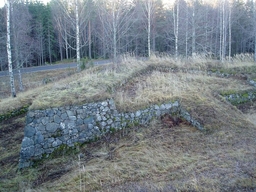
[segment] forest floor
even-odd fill
[[[32,109],[45,107],[52,102],[51,98],[43,98],[48,94],[53,95],[56,89],[62,99],[66,98],[69,104],[68,96],[76,91],[91,91],[95,94],[85,94],[86,98],[77,97],[78,103],[93,100],[98,93],[106,92],[100,99],[110,97],[114,99],[119,110],[130,111],[156,103],[178,98],[183,106],[197,119],[204,125],[206,131],[202,132],[185,122],[174,126],[170,117],[154,120],[148,127],[136,126],[104,137],[96,142],[86,144],[68,154],[64,154],[51,159],[47,159],[28,169],[18,170],[19,153],[25,124],[25,114],[0,122],[0,191],[167,191],[256,191],[256,102],[252,101],[236,106],[231,105],[219,94],[224,91],[230,91],[251,90],[256,88],[248,84],[248,79],[255,79],[256,71],[256,66],[245,64],[237,66],[221,67],[212,61],[188,66],[167,64],[167,60],[156,59],[150,62],[162,67],[156,67],[152,70],[144,70],[148,65],[139,61],[141,68],[136,68],[133,59],[131,67],[120,67],[108,66],[74,74],[60,75],[61,77],[40,85],[33,91],[28,89],[27,93],[21,93],[29,99],[16,99],[16,104],[22,105],[29,101]],[[0,104],[2,113],[12,108],[2,107],[12,100],[3,95]],[[217,74],[209,75],[208,71],[233,74],[227,78]],[[52,73],[47,73],[35,77],[41,82]],[[71,89],[65,96],[60,91]],[[37,93],[39,89],[48,93]],[[126,71],[127,76],[123,75],[121,71]],[[88,84],[95,87],[89,89]],[[127,69],[134,70],[131,74]],[[119,80],[117,85],[115,77]],[[52,76],[57,78],[57,73]],[[38,103],[41,98],[43,103]],[[105,80],[105,84],[99,84]],[[70,86],[78,84],[78,87]]]

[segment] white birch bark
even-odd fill
[[[151,38],[150,40],[151,32],[151,17],[152,1],[150,0],[148,0],[147,5],[147,9],[148,15],[147,13],[148,25],[148,35],[147,33],[148,37],[147,35],[148,49],[148,56],[150,59],[151,55]]]
[[[195,27],[195,2],[193,3],[192,12],[192,57],[195,57],[196,53],[195,42],[196,42],[195,38],[196,40]]]
[[[256,1],[254,0],[253,3],[253,10],[254,24],[254,62],[256,62]]]
[[[222,55],[221,60],[223,63],[225,58],[225,54],[226,40],[225,42],[226,38],[226,34],[225,31],[226,33],[225,27],[226,23],[225,22],[225,0],[222,0],[222,34],[223,32],[222,37]]]
[[[115,0],[113,3],[112,15],[112,19],[113,35],[113,59],[115,63],[117,60],[117,32],[116,17],[116,13],[115,15],[116,10],[116,6],[115,2],[116,4]]]
[[[78,0],[76,0],[76,9],[75,7],[76,11],[76,51],[77,59],[76,57],[77,61],[77,71],[81,70],[80,69],[80,36],[79,21],[78,6]]]
[[[89,38],[88,36],[89,41],[88,39],[89,43],[89,59],[92,59],[92,53],[91,55],[92,50],[92,46],[91,33],[91,23],[89,19],[88,30],[88,34]]]
[[[6,6],[7,22],[6,20],[7,26],[7,51],[8,61],[8,65],[10,80],[10,84],[12,97],[16,97],[16,93],[14,83],[14,79],[12,66],[12,62],[11,45],[10,38],[11,34],[10,34],[11,32],[10,27],[11,29],[10,24],[10,1],[8,0],[6,0]]]
[[[176,15],[175,13],[175,9],[173,12],[174,16],[173,14],[174,22],[174,28],[175,44],[175,58],[177,61],[178,57],[178,43],[179,27],[179,0],[177,0],[176,9]]]
[[[231,29],[232,31],[231,26],[231,10],[232,12],[231,2],[229,5],[229,20],[228,18],[229,22],[228,20],[229,24],[229,58],[228,56],[229,60],[230,63],[231,60],[231,49],[232,41],[231,43],[232,39],[232,33]]]
[[[21,64],[19,54],[17,39],[17,34],[13,33],[13,40],[14,46],[15,58],[17,70],[18,71],[19,87],[20,91],[23,91],[24,90],[23,85],[22,79],[21,68]],[[14,18],[14,13],[13,6],[14,5],[10,4],[11,10],[11,17]],[[14,33],[15,28],[14,24],[14,20],[12,18],[12,29]]]

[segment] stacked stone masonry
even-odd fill
[[[114,101],[112,99],[101,102],[85,104],[81,106],[71,106],[31,111],[27,112],[26,124],[24,132],[24,136],[21,147],[19,164],[19,168],[28,167],[32,165],[34,160],[38,160],[44,155],[49,155],[55,150],[64,145],[72,148],[75,144],[88,142],[100,137],[105,134],[131,126],[135,124],[142,125],[148,124],[153,118],[157,118],[165,114],[177,114],[182,117],[200,130],[204,130],[202,126],[199,122],[192,118],[190,114],[186,110],[182,109],[178,101],[166,103],[161,105],[153,105],[148,108],[143,110],[139,110],[135,112],[119,113],[116,109]]]

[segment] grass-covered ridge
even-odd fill
[[[137,60],[131,57],[124,57],[120,63],[94,67],[76,74],[74,71],[66,70],[61,70],[58,76],[58,71],[30,74],[28,78],[24,77],[24,84],[27,85],[27,92],[19,93],[17,98],[2,98],[0,104],[0,114],[3,114],[25,106],[30,105],[30,109],[42,109],[50,107],[56,107],[68,105],[76,105],[86,102],[97,101],[112,97],[119,93],[115,90],[130,81],[134,81],[134,78],[147,78],[146,81],[151,81],[154,83],[148,87],[163,87],[162,81],[168,81],[167,90],[171,85],[176,88],[172,89],[172,95],[179,96],[189,87],[190,90],[196,90],[194,86],[199,86],[202,90],[201,84],[208,86],[210,82],[215,82],[215,77],[207,77],[207,70],[218,68],[220,70],[232,71],[236,67],[244,68],[244,65],[254,69],[253,63],[243,63],[223,64],[207,59],[197,58],[186,61],[180,60],[177,61],[168,56],[158,57],[154,56],[148,61]],[[9,92],[8,82],[8,78],[3,78],[2,84],[4,84],[2,92]],[[218,77],[217,81],[226,81],[226,84],[237,84],[240,90],[238,83],[226,80],[220,80]],[[190,70],[191,70],[200,71],[196,74],[183,73]],[[155,96],[151,99],[160,101],[166,98],[160,98],[156,99]],[[148,77],[147,73],[151,73],[153,71],[154,75]],[[160,97],[168,95],[168,99],[173,96],[166,94],[161,95]],[[50,79],[50,81],[45,85],[45,79]],[[244,70],[242,70],[240,74],[244,74]],[[219,88],[223,85],[221,82]],[[153,91],[147,90],[153,94]],[[142,76],[146,73],[146,77]],[[196,81],[198,85],[194,85]],[[167,74],[162,76],[165,72]],[[189,85],[192,83],[193,87]],[[180,72],[177,74],[174,72]]]
[[[106,135],[97,141],[80,146],[73,153],[60,155],[52,159],[48,159],[40,163],[35,167],[25,170],[17,171],[19,151],[26,119],[22,116],[3,121],[0,125],[0,163],[1,167],[0,180],[0,189],[8,191],[131,191],[256,191],[256,161],[255,157],[256,135],[256,106],[253,101],[239,107],[247,110],[242,110],[230,104],[220,93],[236,93],[256,89],[248,84],[248,79],[255,75],[253,63],[238,62],[221,64],[215,61],[199,58],[186,61],[180,60],[176,61],[169,57],[152,57],[148,62],[125,57],[122,63],[106,65],[93,68],[77,73],[67,75],[59,80],[54,80],[46,85],[42,85],[19,94],[17,99],[3,98],[0,103],[0,114],[20,106],[30,105],[30,109],[37,109],[72,104],[74,105],[89,101],[95,101],[107,98],[113,98],[119,110],[131,111],[145,107],[152,104],[178,99],[184,108],[190,112],[194,118],[200,121],[208,131],[203,133],[183,122],[178,125],[173,126],[171,119],[165,118],[152,121],[150,125],[146,127],[135,126],[110,135]],[[209,69],[217,69],[222,72],[229,73],[237,72],[228,78],[208,73]]]

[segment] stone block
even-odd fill
[[[61,126],[56,123],[50,123],[46,125],[46,131],[51,132],[49,133],[53,133]]]
[[[77,117],[76,119],[76,116],[69,116],[69,120],[74,121],[76,121]]]
[[[72,111],[71,110],[67,110],[66,112],[69,117],[71,116],[75,116],[75,113]]]
[[[35,135],[36,131],[34,127],[35,126],[27,125],[24,130],[24,136],[27,137],[33,137]]]
[[[44,136],[40,133],[42,132],[38,131],[35,136],[35,139],[34,137],[35,144],[39,144],[43,142],[44,140]]]
[[[43,117],[41,120],[41,121],[43,125],[47,125],[49,122],[49,117]]]
[[[22,141],[21,148],[26,148],[32,146],[34,146],[34,140],[30,138],[26,137],[24,137]]]
[[[66,120],[68,117],[67,113],[65,112],[66,113],[62,113],[60,117],[61,117],[62,121]]]

